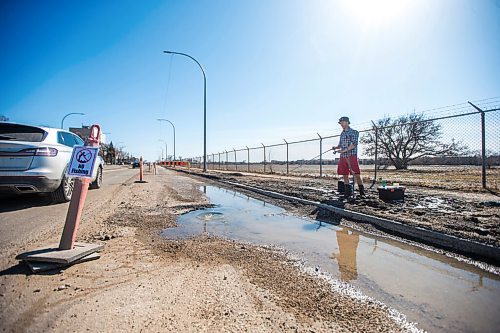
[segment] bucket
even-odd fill
[[[338,193],[341,194],[345,192],[345,188],[344,184],[345,184],[343,180],[338,180]],[[354,184],[351,180],[349,183],[351,191],[351,193],[354,193]]]

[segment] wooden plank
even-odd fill
[[[100,258],[100,253],[92,253],[84,257],[74,261],[72,263],[68,264],[50,262],[32,261],[25,261],[28,266],[33,273],[37,273],[57,269],[68,267],[72,265],[89,261],[95,260]]]
[[[51,262],[56,263],[69,264],[92,253],[100,251],[104,248],[104,245],[96,244],[84,243],[76,242],[72,250],[59,250],[56,244],[54,244],[47,248],[38,249],[20,254],[15,258],[18,260],[32,261]]]

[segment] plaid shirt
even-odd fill
[[[339,157],[345,157],[355,155],[357,155],[357,148],[358,142],[359,132],[351,128],[348,128],[347,131],[342,131],[339,142],[340,150],[346,150],[351,144],[355,144],[353,149],[346,152],[341,153]]]

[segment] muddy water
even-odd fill
[[[215,207],[188,213],[178,218],[179,227],[164,230],[163,235],[169,238],[182,238],[191,237],[205,232],[238,240],[264,245],[278,245],[290,251],[313,267],[317,266],[337,278],[344,280],[357,287],[365,294],[375,298],[405,314],[409,321],[417,322],[419,327],[432,332],[497,332],[500,325],[500,277],[451,258],[403,243],[316,221],[288,215],[283,209],[238,193],[210,186],[202,188]]]

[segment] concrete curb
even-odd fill
[[[402,236],[434,246],[495,262],[496,264],[500,263],[500,248],[489,245],[426,229],[403,224],[397,221],[378,217],[336,207],[318,202],[286,195],[271,191],[265,190],[251,186],[222,180],[215,176],[211,175],[208,177],[205,175],[183,170],[177,170],[184,172],[216,180],[222,183],[241,188],[274,198],[297,202],[308,205],[312,205],[332,212],[341,216],[361,222],[369,223],[378,228],[395,233]]]

